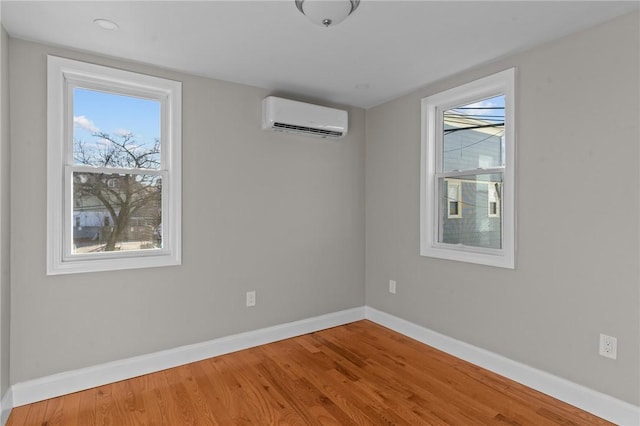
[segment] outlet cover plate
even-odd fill
[[[248,307],[252,307],[256,305],[256,292],[254,291],[248,291],[246,294],[246,306]]]
[[[600,334],[599,347],[599,353],[601,356],[613,359],[617,359],[617,338],[603,334]]]

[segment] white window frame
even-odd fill
[[[420,255],[425,256],[513,269],[515,265],[515,86],[515,69],[511,68],[422,99],[421,181],[420,220]],[[443,140],[443,111],[492,97],[503,94],[505,98],[504,167],[480,169],[471,172],[475,174],[503,173],[502,216],[502,249],[496,249],[438,242],[440,202],[438,179],[442,166],[441,156]],[[461,171],[460,176],[468,175],[470,171]]]
[[[48,60],[48,91],[47,110],[48,118],[47,133],[47,274],[51,275],[179,265],[181,264],[181,145],[182,99],[180,82],[68,59],[49,55]],[[139,250],[81,254],[72,253],[73,211],[72,179],[73,171],[80,171],[83,166],[73,165],[73,90],[77,87],[155,100],[161,103],[161,164],[159,170],[140,169],[132,172],[142,174],[154,174],[162,176],[162,248],[149,250]],[[89,172],[100,172],[102,168],[87,167]],[[126,169],[104,168],[110,172],[121,170],[126,173]]]

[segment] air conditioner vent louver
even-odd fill
[[[347,111],[315,105],[271,96],[264,99],[262,104],[263,110],[262,125],[263,129],[303,134],[318,137],[334,139],[344,137],[348,130],[348,115]]]
[[[273,128],[283,129],[320,136],[333,137],[342,137],[343,133],[340,132],[313,128],[304,126],[300,126],[282,123],[273,123]]]

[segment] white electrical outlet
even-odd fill
[[[602,356],[613,359],[617,359],[617,338],[608,335],[600,334],[599,347],[599,354]]]
[[[251,307],[256,305],[256,292],[254,291],[248,291],[246,294],[246,305],[247,307]]]
[[[394,294],[396,294],[396,284],[397,284],[395,280],[390,280],[389,283],[389,293]]]

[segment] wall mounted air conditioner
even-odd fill
[[[263,99],[262,106],[263,111],[262,124],[263,129],[305,134],[325,138],[340,138],[346,136],[348,129],[348,115],[347,111],[321,106],[270,96]]]

